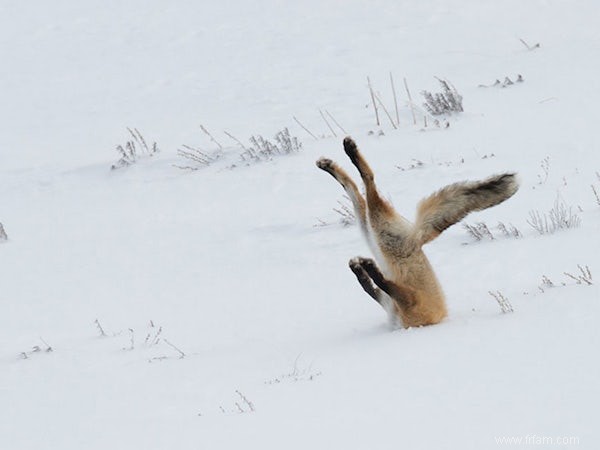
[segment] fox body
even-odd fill
[[[434,239],[446,229],[461,220],[472,211],[482,210],[496,205],[511,197],[519,189],[515,173],[507,173],[493,176],[481,181],[454,183],[443,188],[421,201],[417,208],[417,217],[414,224],[402,217],[377,191],[372,170],[351,138],[347,137],[343,142],[345,152],[358,170],[365,187],[365,195],[361,194],[354,182],[343,169],[330,159],[322,158],[317,161],[317,166],[331,175],[341,184],[351,200],[361,229],[377,261],[369,258],[357,257],[349,260],[349,266],[363,289],[387,311],[391,319],[400,322],[405,328],[439,323],[446,317],[447,311],[443,291],[427,258],[421,247]]]

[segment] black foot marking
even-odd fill
[[[320,159],[316,161],[316,163],[317,167],[327,172],[331,173],[333,170],[333,166],[334,164],[332,160],[327,158],[320,158]]]
[[[361,266],[369,275],[377,285],[385,283],[383,275],[377,266],[374,260],[369,258],[358,258]]]
[[[352,138],[350,137],[346,137],[343,142],[345,152],[348,156],[354,165],[358,165],[358,149],[356,144]]]
[[[354,258],[349,261],[349,266],[352,271],[355,275],[359,283],[363,288],[368,295],[376,301],[381,304],[381,292],[373,284],[370,278],[361,265],[359,261],[360,258]]]
[[[416,300],[414,295],[414,291],[405,287],[402,287],[393,282],[386,279],[378,267],[373,259],[365,258],[358,258],[362,268],[369,276],[375,285],[377,286],[396,301],[402,308],[410,308],[416,304]]]

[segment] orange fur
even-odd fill
[[[343,141],[345,152],[358,170],[365,186],[366,198],[361,195],[356,185],[344,170],[331,160],[322,158],[317,161],[317,166],[332,175],[342,186],[351,198],[361,229],[377,258],[380,267],[370,258],[353,258],[349,264],[351,269],[366,292],[385,308],[393,319],[400,321],[403,326],[410,327],[435,324],[443,320],[447,313],[443,292],[429,262],[422,249],[422,245],[434,239],[448,227],[461,220],[470,212],[487,208],[498,204],[512,196],[519,187],[514,174],[505,174],[494,176],[482,181],[457,183],[447,186],[421,201],[418,207],[416,224],[412,224],[395,211],[393,207],[378,194],[374,179],[374,173],[351,138],[347,137]]]

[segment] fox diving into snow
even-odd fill
[[[364,290],[385,309],[392,321],[399,322],[405,327],[413,327],[436,324],[446,317],[447,311],[443,292],[429,262],[422,249],[423,245],[433,240],[449,227],[458,222],[471,212],[485,209],[499,204],[514,195],[519,188],[515,173],[508,173],[492,176],[482,181],[454,183],[443,188],[424,199],[418,204],[416,222],[412,224],[395,211],[393,207],[380,196],[375,185],[374,173],[350,137],[346,137],[343,142],[345,152],[356,167],[365,186],[365,197],[360,193],[355,183],[342,168],[330,159],[322,158],[315,162],[317,166],[335,178],[342,186],[351,200],[360,228],[377,260],[378,264],[371,258],[356,257],[349,261],[349,266]]]

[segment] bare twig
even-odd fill
[[[385,106],[379,96],[380,95],[374,94],[375,98],[379,103],[382,108],[390,121],[390,122],[394,129],[397,129],[397,127],[393,120],[393,119]]]
[[[185,144],[181,146],[185,149],[178,149],[177,151],[178,155],[195,163],[207,166],[211,164],[215,159],[202,151],[198,148],[195,148]]]
[[[519,41],[530,51],[540,48],[540,44],[538,43],[537,42],[534,46],[530,46],[524,39],[520,38],[519,37]]]
[[[180,359],[182,359],[186,356],[184,352],[167,340],[168,339],[162,338],[163,342],[164,342],[175,350],[180,354]]]
[[[330,124],[327,120],[323,112],[319,108],[319,112],[322,118],[326,124],[327,126],[330,130],[334,137],[337,137],[337,135],[333,129]]]
[[[8,237],[2,224],[1,222],[0,224],[0,242],[8,240]]]
[[[410,106],[413,119],[413,124],[416,125],[416,117],[414,109],[414,106],[411,94],[409,90],[406,78],[403,79],[404,83],[405,89],[406,90],[409,102],[409,106]],[[425,115],[424,117],[424,123],[425,129],[427,126],[427,120]]]
[[[127,350],[130,351],[134,350],[135,346],[134,331],[132,328],[128,328],[128,330],[130,334],[130,344],[129,348],[123,348],[123,350]]]
[[[595,197],[596,201],[596,202],[600,207],[600,197],[594,185],[592,183],[591,187]],[[0,235],[1,233],[1,225],[0,223]]]
[[[152,153],[147,145],[145,140],[137,128],[132,129],[128,128],[127,129],[128,131],[141,148],[143,148],[148,154]]]
[[[340,222],[345,226],[349,226],[352,225],[356,222],[356,218],[353,209],[347,205],[342,202],[338,200],[337,202],[340,206],[340,208],[333,208],[333,210],[341,216]],[[350,199],[347,196],[344,197],[348,200]]]
[[[577,282],[578,285],[584,283],[588,285],[593,285],[591,271],[587,265],[582,267],[579,263],[577,266],[580,272],[580,275],[573,275],[565,271],[564,274]]]
[[[399,120],[399,112],[397,98],[392,72],[390,72],[390,81],[393,95],[394,99],[395,110],[396,118],[396,123],[398,127],[400,125]]]
[[[376,118],[376,122],[377,126],[380,126],[380,123],[378,110],[377,105],[375,99],[375,95],[372,87],[371,82],[369,77],[367,77],[368,85],[372,102],[373,105]]]
[[[52,352],[53,350],[53,348],[40,336],[39,338],[44,345],[46,346],[45,351],[46,352]]]
[[[223,147],[201,123],[200,126],[200,127],[203,132],[207,135],[208,135],[212,142],[214,142],[222,151]]]
[[[252,402],[248,400],[249,399],[238,390],[235,391],[242,400],[248,407],[252,412],[256,410],[255,409],[254,406]]]
[[[294,115],[293,117],[294,121],[310,135],[316,140],[318,140],[318,138],[303,125]]]
[[[157,345],[160,341],[160,336],[162,332],[162,326],[160,326],[157,332],[151,340],[150,345],[150,346]]]
[[[226,131],[224,131],[225,136],[226,135],[237,143],[242,149],[247,150],[247,147],[233,135]]]
[[[107,336],[105,332],[98,319],[96,319],[94,323],[95,323],[97,327],[101,337],[105,337]]]
[[[325,112],[340,130],[346,135],[348,134],[345,130],[330,113],[328,110],[325,110]]]

